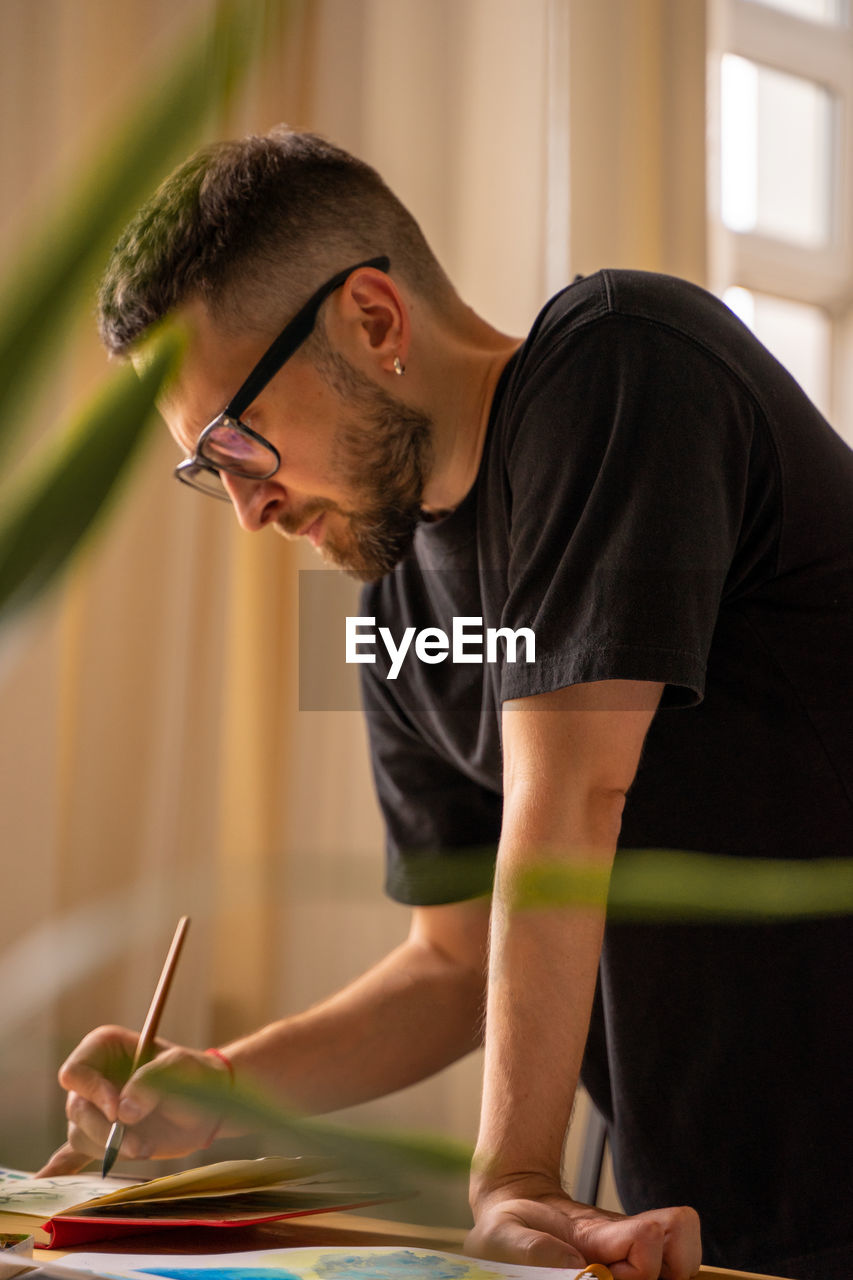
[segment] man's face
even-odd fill
[[[270,524],[286,537],[306,536],[328,561],[365,581],[374,580],[391,570],[410,548],[421,513],[421,501],[431,453],[432,427],[429,418],[396,400],[390,393],[330,349],[322,333],[315,336],[310,359],[305,349],[297,352],[242,415],[242,421],[278,449],[282,464],[272,477],[261,481],[219,473],[243,527],[254,532]],[[178,385],[161,407],[174,439],[189,456],[203,428],[222,410],[264,349],[262,340],[227,337],[217,330],[200,303],[186,307],[193,337]]]

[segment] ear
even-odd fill
[[[360,354],[363,361],[366,355],[373,365],[390,374],[394,372],[394,361],[398,358],[405,367],[410,343],[411,328],[408,304],[393,279],[387,274],[374,268],[360,268],[351,274],[339,293],[333,319],[330,315],[329,333],[333,334],[343,350]]]

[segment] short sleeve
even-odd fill
[[[392,899],[412,905],[435,905],[469,899],[491,892],[502,811],[502,797],[465,775],[412,727],[396,704],[390,683],[376,676],[372,667],[361,667],[363,701],[367,718],[371,759],[376,789],[386,828],[386,892]]]
[[[666,684],[663,705],[687,706],[702,699],[712,634],[743,524],[755,411],[749,396],[720,359],[678,331],[644,318],[616,313],[599,318],[549,345],[538,366],[520,380],[504,457],[511,506],[507,594],[501,626],[533,628],[536,639],[536,663],[505,665],[501,677],[501,698],[516,698],[582,682],[612,679],[650,680]]]

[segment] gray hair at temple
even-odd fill
[[[273,334],[323,280],[352,264],[385,253],[391,260],[391,272],[439,313],[448,308],[456,294],[414,219],[372,167],[318,136],[281,125],[262,135],[216,143],[201,149],[172,173],[130,222],[113,251],[99,291],[98,319],[101,338],[111,354],[126,354],[151,326],[190,298],[200,298],[225,333]]]

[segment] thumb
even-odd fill
[[[530,1205],[526,1220],[519,1215],[506,1215],[479,1224],[467,1235],[464,1248],[466,1253],[496,1261],[554,1268],[566,1268],[583,1266],[586,1260],[573,1245],[549,1230],[551,1214],[545,1206]],[[539,1209],[542,1220],[536,1222],[537,1212]]]
[[[122,1088],[117,1107],[117,1120],[126,1125],[137,1124],[148,1116],[157,1106],[160,1100],[159,1091],[152,1085],[157,1076],[151,1071],[152,1063],[138,1069]]]
[[[560,1269],[582,1267],[585,1261],[579,1252],[565,1241],[549,1233],[521,1227],[514,1232],[511,1239],[512,1261],[523,1259],[525,1265]]]

